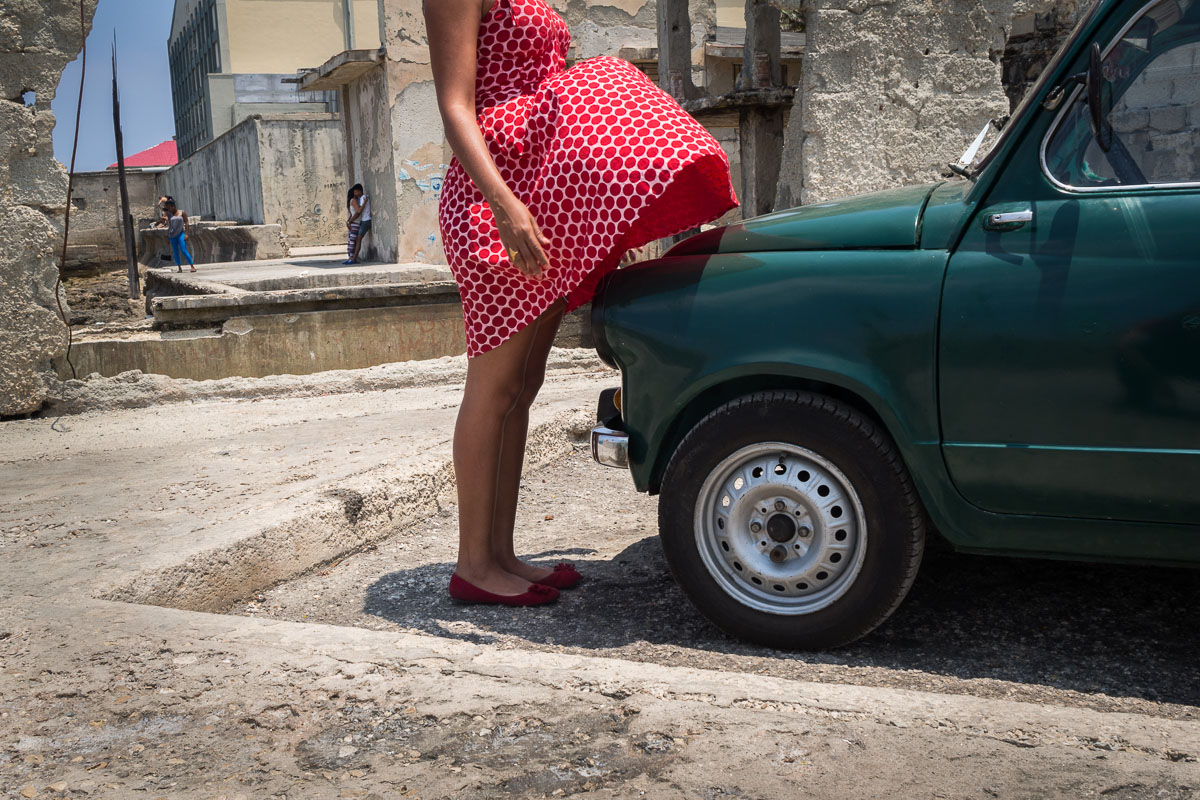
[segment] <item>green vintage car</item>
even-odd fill
[[[977,165],[958,165],[964,179],[887,191],[783,211],[692,236],[658,259],[617,271],[606,281],[593,307],[593,331],[601,358],[622,370],[619,400],[605,392],[592,444],[598,462],[628,468],[638,490],[660,494],[659,532],[669,566],[687,595],[711,621],[734,636],[777,647],[828,648],[871,632],[897,608],[913,581],[931,528],[961,551],[1056,558],[1200,563],[1200,2],[1193,0],[1097,0]],[[1120,586],[1096,586],[1107,599],[1121,594]]]

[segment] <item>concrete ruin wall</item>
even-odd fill
[[[404,262],[445,263],[437,221],[437,202],[452,153],[445,141],[430,68],[421,0],[384,0],[383,22],[386,33],[385,94],[387,103],[362,109],[363,102],[353,103],[364,118],[354,132],[368,139],[354,144],[368,154],[376,147],[371,130],[379,131],[376,115],[384,112],[389,115],[396,204],[372,206],[379,218],[373,227],[379,258]],[[549,0],[568,24],[573,36],[573,58],[579,60],[599,55],[616,55],[624,47],[654,47],[657,43],[657,14],[655,0]],[[694,69],[702,69],[704,42],[717,23],[714,0],[690,0]],[[397,232],[394,252],[383,225]],[[367,163],[383,159],[366,155]],[[394,207],[395,222],[386,219]],[[364,173],[374,173],[377,167],[369,167]]]
[[[365,258],[390,262],[398,261],[396,180],[392,144],[392,104],[388,90],[388,66],[385,62],[373,68],[349,85],[343,114],[350,139],[348,145],[353,151],[355,175],[347,177],[346,184],[339,198],[342,222],[347,216],[345,192],[354,182],[361,182],[371,198],[372,231],[363,244]],[[339,234],[345,239],[346,231],[343,223]]]
[[[80,32],[80,4],[63,0],[5,0],[0,7],[0,415],[27,413],[39,409],[48,395],[48,383],[54,376],[50,360],[65,353],[67,328],[58,316],[57,299],[66,300],[61,291],[56,299],[57,261],[60,256],[67,181],[64,167],[53,158],[52,133],[56,121],[49,107],[64,67],[78,55],[95,11],[96,0],[84,0],[85,31]],[[28,92],[35,93],[36,105],[27,108],[22,97]]]
[[[1054,2],[1019,2],[1015,8],[1002,60],[1004,88],[1013,110],[1041,74],[1084,10],[1090,5],[1088,0],[1058,0]]]
[[[259,166],[258,137],[255,120],[250,119],[222,134],[159,176],[158,185],[161,193],[175,198],[179,207],[190,215],[211,219],[227,220],[248,223],[262,223],[262,202],[263,188]]]
[[[283,119],[262,116],[257,121],[263,192],[263,224],[279,224],[290,247],[335,244],[345,240],[343,208],[345,204],[345,148],[341,123],[337,115],[317,113]]]
[[[67,258],[67,267],[121,263],[126,261],[118,177],[116,169],[94,172],[76,173],[73,185],[70,236]],[[156,173],[127,171],[126,180],[130,211],[134,219],[135,231],[153,222],[157,215],[157,198]]]
[[[822,201],[846,195],[938,179],[949,162],[955,161],[988,120],[1005,116],[1011,108],[1003,80],[1003,56],[1014,21],[1051,14],[1069,24],[1077,13],[1075,0],[884,0],[811,0],[806,9],[807,48],[802,90],[788,127],[777,207]]]
[[[345,150],[341,123],[336,115],[325,113],[298,114],[254,116],[239,124],[159,176],[159,191],[174,197],[182,210],[208,219],[229,220],[247,224],[280,224],[290,247],[338,243],[344,240]]]
[[[445,139],[432,78],[421,0],[386,0],[383,17],[387,52],[386,73],[395,195],[396,260],[401,262],[445,263],[437,217],[437,206],[442,184],[452,153]]]
[[[617,55],[622,48],[657,48],[657,5],[655,0],[551,0],[551,4],[566,21],[572,34],[574,60],[580,60],[600,55]],[[688,0],[691,26],[693,81],[698,86],[704,86],[704,43],[716,29],[716,0]]]

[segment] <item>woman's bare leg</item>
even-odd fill
[[[527,564],[517,558],[514,548],[514,527],[528,431],[530,408],[544,382],[547,359],[565,310],[565,302],[559,301],[540,317],[524,373],[522,390],[515,407],[508,416],[505,426],[500,457],[500,470],[492,532],[493,557],[506,571],[533,582],[544,579],[552,570]]]
[[[466,386],[455,429],[453,451],[459,503],[459,550],[456,572],[461,578],[486,591],[503,595],[516,595],[527,591],[530,579],[508,572],[494,556],[493,531],[503,471],[502,459],[510,418],[521,415],[520,404],[524,397],[526,376],[547,313],[501,345],[468,361]],[[522,412],[527,424],[528,406]]]

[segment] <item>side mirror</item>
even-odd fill
[[[1102,151],[1108,153],[1112,143],[1112,128],[1109,116],[1111,109],[1111,83],[1104,78],[1100,45],[1093,41],[1089,54],[1089,66],[1087,74],[1087,94],[1092,132]]]

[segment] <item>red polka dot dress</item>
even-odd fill
[[[546,249],[550,264],[542,280],[526,276],[509,262],[489,206],[455,158],[451,162],[442,189],[438,214],[444,249],[462,296],[469,358],[496,348],[564,297],[569,311],[591,300],[598,282],[628,250],[713,220],[736,205],[727,158],[715,139],[630,62],[610,57],[591,58],[564,70],[571,36],[564,21],[542,0],[497,0],[480,25],[477,47],[476,107],[478,123],[496,166],[510,189],[527,206],[550,244]]]

